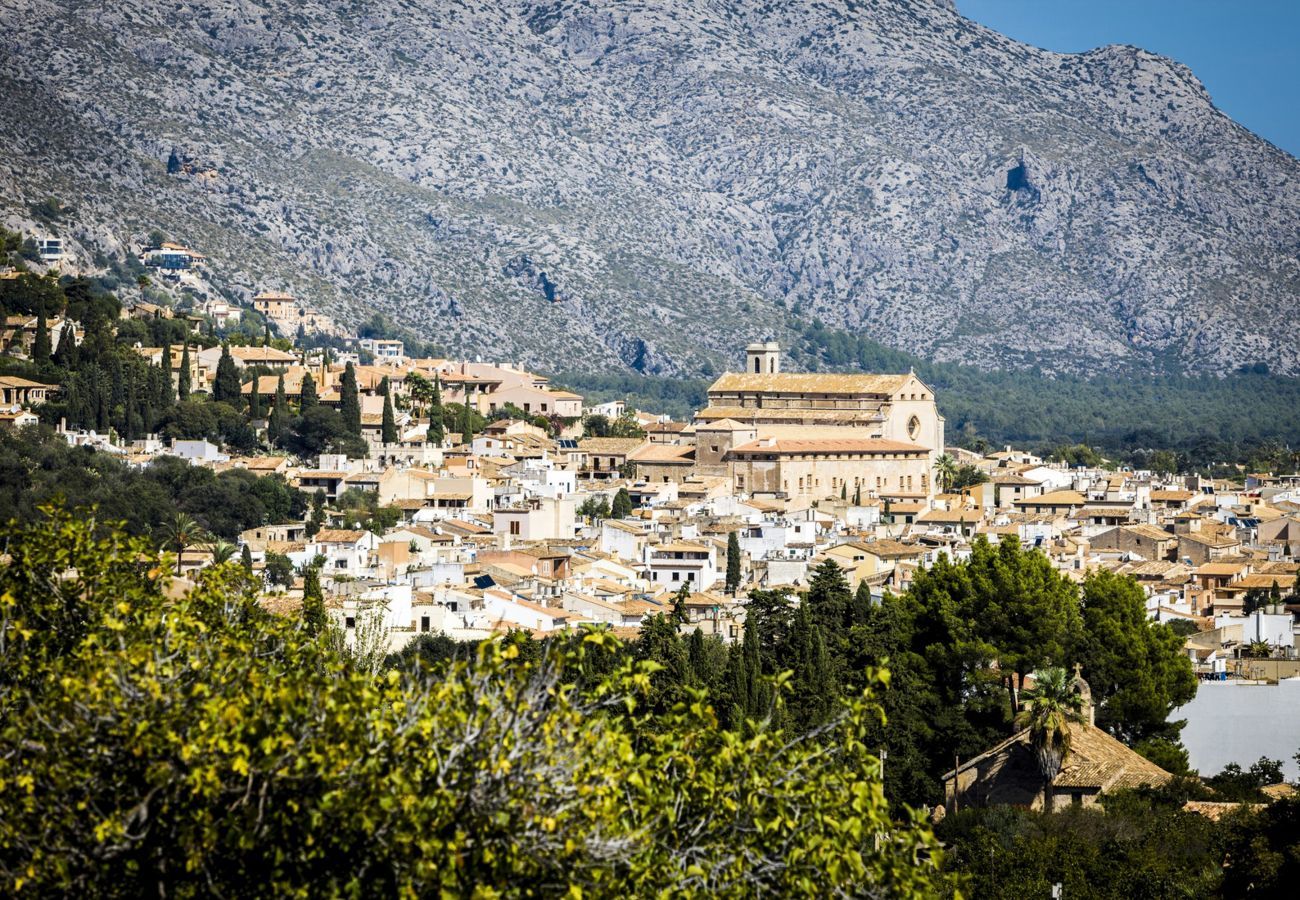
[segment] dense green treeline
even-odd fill
[[[909,592],[873,605],[867,590],[851,591],[838,565],[828,561],[816,569],[802,599],[785,590],[753,591],[747,604],[745,639],[729,646],[700,634],[679,635],[680,609],[647,619],[629,650],[634,658],[657,662],[646,700],[651,709],[670,710],[696,690],[704,691],[722,724],[734,727],[751,718],[766,718],[799,734],[814,731],[834,718],[841,702],[869,687],[876,669],[889,668],[889,680],[879,695],[890,724],[872,730],[873,745],[889,750],[890,774],[885,790],[892,801],[929,807],[943,799],[939,778],[957,756],[969,759],[1011,734],[1026,676],[1040,667],[1078,662],[1092,686],[1098,725],[1174,771],[1186,771],[1186,757],[1177,739],[1182,723],[1168,721],[1169,712],[1193,698],[1197,686],[1178,633],[1145,617],[1144,592],[1134,581],[1103,572],[1092,574],[1080,588],[1055,570],[1045,556],[1009,540],[995,546],[978,538],[969,561],[954,564],[943,557],[933,568],[919,573]],[[423,656],[441,659],[449,652],[446,642],[417,641],[391,664],[406,668]],[[773,688],[781,684],[781,704],[775,703]]]
[[[905,372],[913,368],[936,392],[941,413],[946,417],[949,442],[976,448],[1011,444],[1049,452],[1063,445],[1088,444],[1137,465],[1161,464],[1154,451],[1174,451],[1169,468],[1206,470],[1228,462],[1264,469],[1297,467],[1296,449],[1300,449],[1300,379],[1246,369],[1221,378],[1136,373],[1085,378],[1068,375],[1049,376],[1036,371],[989,372],[962,365],[928,362],[872,341],[813,323],[803,324],[798,344],[788,350],[790,369],[881,372]],[[556,377],[594,402],[626,397],[632,406],[685,418],[705,403],[709,378],[672,379],[633,374],[595,375],[568,373]]]
[[[178,512],[191,516],[208,535],[233,541],[243,529],[301,518],[307,508],[307,496],[277,475],[258,476],[240,468],[218,473],[174,457],[159,457],[142,469],[132,468],[110,454],[85,447],[72,447],[45,426],[14,431],[0,430],[0,522],[38,520],[40,506],[56,501],[78,509],[96,508],[99,522],[123,524],[127,534],[151,536],[157,544],[165,540],[166,531]]]

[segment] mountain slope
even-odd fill
[[[653,372],[696,373],[730,362],[752,336],[790,334],[792,311],[934,359],[1084,372],[1147,369],[1222,371],[1262,360],[1277,370],[1300,371],[1300,348],[1289,325],[1300,313],[1300,164],[1223,116],[1187,68],[1132,47],[1065,56],[1021,45],[962,18],[943,0],[795,0],[761,3],[691,0],[291,3],[286,0],[148,3],[10,1],[0,13],[0,137],[0,189],[14,223],[24,205],[51,193],[77,206],[73,236],[119,251],[156,225],[205,251],[232,291],[287,287],[353,322],[383,309],[424,337],[467,353]]]

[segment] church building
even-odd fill
[[[696,414],[696,465],[701,471],[729,475],[737,492],[797,499],[814,499],[835,496],[905,500],[930,499],[935,492],[933,466],[944,447],[944,420],[938,413],[933,391],[913,373],[895,375],[782,372],[779,345],[771,341],[747,346],[745,373],[724,373],[708,390],[708,405]]]

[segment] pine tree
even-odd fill
[[[241,558],[241,563],[244,569],[249,573],[253,573],[253,563],[250,546],[245,542],[242,547]]]
[[[268,437],[272,443],[276,444],[282,439],[287,419],[287,401],[285,391],[283,371],[278,378],[276,392],[270,412],[268,424]]]
[[[734,596],[739,587],[741,578],[741,550],[737,532],[733,531],[728,535],[727,553],[726,590]]]
[[[387,444],[393,444],[398,441],[398,437],[391,395],[390,380],[386,375],[382,380],[381,387],[384,400],[382,423],[382,443]]]
[[[355,368],[352,362],[347,362],[340,384],[340,410],[345,428],[351,435],[361,436],[361,413]]]
[[[310,372],[306,372],[303,378],[300,391],[299,413],[303,414],[309,409],[318,405],[318,400],[315,381]]]
[[[43,302],[38,313],[36,330],[32,350],[32,360],[39,364],[50,362],[52,351],[48,325]]]
[[[630,496],[625,487],[620,487],[615,496],[611,508],[611,516],[615,519],[622,519],[626,518],[632,514],[633,508]]]
[[[262,407],[259,389],[259,375],[253,375],[249,400],[249,416],[250,420],[254,420],[262,418]]]
[[[183,350],[180,365],[180,369],[177,375],[177,397],[180,402],[186,402],[189,398],[191,387],[191,366],[187,340],[183,344]]]
[[[318,567],[313,564],[307,566],[304,573],[304,584],[302,606],[303,626],[309,634],[318,635],[324,631],[328,623],[328,618],[325,607],[322,589],[320,584]]]
[[[241,384],[236,366],[230,353],[228,343],[223,343],[221,355],[216,370],[213,388],[213,399],[218,402],[225,402],[229,404],[238,406],[241,400]]]

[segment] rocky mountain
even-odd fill
[[[1228,119],[1188,68],[1134,47],[1110,46],[1071,56],[1025,46],[965,19],[945,0],[291,0],[7,0],[0,11],[0,217],[21,225],[29,204],[51,194],[76,208],[63,232],[87,252],[125,253],[154,226],[210,254],[215,275],[234,293],[286,288],[354,323],[378,311],[449,349],[547,366],[561,353],[575,366],[696,374],[736,361],[742,343],[759,335],[789,336],[795,317],[811,318],[933,359],[1083,372],[1134,370],[1226,371],[1247,362],[1300,372],[1300,163]]]

